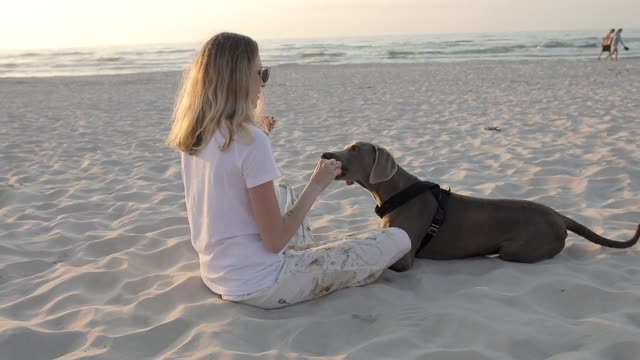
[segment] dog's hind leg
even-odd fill
[[[498,252],[498,257],[503,260],[512,262],[533,263],[554,257],[556,255],[564,249],[566,234],[564,238],[556,238],[546,243],[540,241],[544,235],[538,235],[540,236],[531,237],[527,239],[521,239],[504,242],[501,246]]]

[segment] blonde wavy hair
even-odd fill
[[[258,56],[258,45],[253,39],[239,34],[223,32],[214,36],[206,42],[197,54],[191,65],[184,73],[181,88],[178,94],[174,108],[172,128],[166,140],[167,145],[190,155],[195,155],[207,145],[216,131],[220,130],[225,142],[219,146],[220,151],[225,151],[237,136],[249,142],[254,141],[250,127],[256,124],[256,109],[253,103],[256,75],[255,63]],[[258,107],[258,111],[262,106],[260,97]]]

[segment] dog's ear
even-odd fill
[[[386,181],[390,179],[397,171],[398,167],[392,155],[385,149],[374,144],[375,154],[375,159],[374,164],[371,171],[369,180],[370,184],[374,184]]]

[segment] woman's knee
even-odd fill
[[[381,231],[380,235],[384,237],[383,241],[388,242],[393,248],[393,252],[397,257],[394,261],[398,259],[404,255],[411,250],[411,241],[407,233],[403,230],[399,228],[394,228],[386,228]]]

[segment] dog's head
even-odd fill
[[[335,179],[345,181],[349,186],[355,182],[366,187],[367,184],[375,184],[389,180],[396,172],[398,167],[392,155],[385,149],[374,144],[363,142],[358,142],[347,146],[344,150],[333,152],[322,153],[321,158],[326,159],[335,159],[342,163],[342,173]]]

